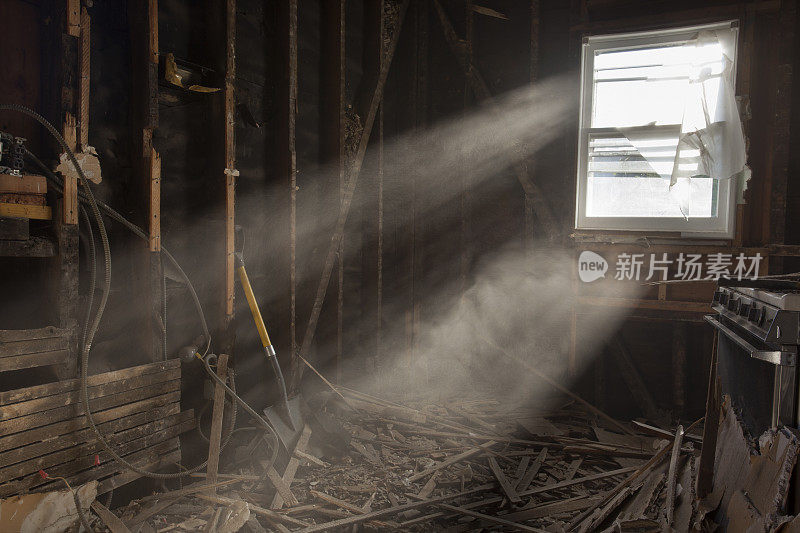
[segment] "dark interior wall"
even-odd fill
[[[631,32],[735,19],[739,19],[740,33],[737,91],[744,113],[743,117],[748,146],[748,163],[754,173],[745,193],[746,204],[742,209],[741,245],[751,246],[794,241],[797,237],[797,155],[789,147],[795,145],[797,132],[797,84],[792,79],[793,66],[797,60],[796,10],[793,2],[637,2],[624,0],[572,2],[541,1],[541,74],[545,76],[565,73],[575,80],[574,107],[566,133],[541,152],[537,162],[537,179],[555,211],[560,213],[565,233],[573,229],[578,106],[578,92],[581,37],[585,35]],[[669,319],[627,320],[618,332],[628,348],[639,372],[660,407],[674,407],[673,335],[680,323]],[[598,404],[606,403],[610,412],[631,417],[641,413],[622,378],[610,348],[605,347],[600,358],[579,380],[579,388],[587,394],[605,394],[595,398]],[[701,323],[689,325],[686,374],[686,416],[701,415],[711,347],[711,329]],[[797,261],[772,258],[769,273],[797,271]],[[578,337],[578,347],[595,346],[597,341],[590,333]]]
[[[372,211],[360,208],[375,197],[378,169],[367,162],[348,223],[345,238],[343,359],[353,381],[375,371],[375,356],[384,368],[413,350],[417,325],[435,322],[455,296],[474,282],[475,267],[510,246],[521,244],[524,213],[522,189],[510,169],[502,168],[478,186],[465,182],[462,193],[422,215],[427,200],[414,191],[436,190],[436,176],[415,177],[400,170],[384,174],[385,190],[404,192],[384,196],[383,292],[385,344],[375,342],[374,290],[375,247]],[[750,47],[750,156],[754,174],[745,209],[745,244],[765,244],[772,236],[771,217],[782,216],[776,187],[785,182],[787,243],[796,241],[796,156],[791,155],[789,176],[781,178],[772,152],[780,143],[773,131],[780,102],[781,63],[785,58],[779,33],[769,31],[782,21],[780,12],[751,8],[755,3],[714,2],[702,7],[688,2],[589,2],[585,12],[574,2],[540,1],[539,80],[564,75],[574,80],[573,111],[558,127],[566,130],[538,152],[530,168],[566,237],[573,227],[580,35],[586,32],[629,31],[744,16]],[[280,357],[287,364],[291,352],[289,298],[289,180],[283,167],[286,99],[285,12],[277,3],[237,0],[236,150],[237,168],[237,248],[243,248],[251,279]],[[216,339],[222,325],[220,159],[220,93],[198,94],[162,86],[155,144],[162,156],[162,241],[179,260],[196,287]],[[328,165],[320,139],[322,100],[321,65],[331,56],[320,40],[326,20],[318,2],[298,3],[297,204],[297,344],[301,343],[338,205],[338,175]],[[389,76],[382,113],[371,135],[370,153],[377,153],[379,127],[388,146],[400,136],[468,116],[481,109],[445,39],[432,1],[411,1]],[[134,176],[131,134],[131,49],[128,5],[97,1],[92,8],[92,94],[90,142],[99,152],[104,178],[95,193],[138,223],[142,223],[141,185]],[[141,272],[135,250],[143,245],[115,223],[107,222],[112,240],[113,289],[95,350],[98,369],[142,362],[146,349],[142,335]],[[531,3],[502,0],[491,5],[508,20],[472,13],[473,60],[493,94],[501,95],[529,84],[531,73]],[[194,64],[211,86],[221,87],[224,64],[215,2],[181,1],[159,2],[160,52]],[[661,407],[672,404],[670,354],[674,321],[638,321],[625,324],[622,334],[647,385]],[[271,376],[262,356],[246,302],[236,281],[236,366],[244,396],[252,401],[269,401]],[[31,32],[12,41],[28,43],[18,51],[20,76],[0,78],[4,94],[34,106],[45,105],[38,92],[54,82],[39,72],[35,58],[44,37]],[[346,96],[349,117],[364,76],[365,4],[346,2]],[[174,353],[200,333],[185,287],[167,270],[169,353]],[[701,323],[690,326],[687,405],[701,410],[710,334]],[[336,269],[324,308],[313,358],[329,376],[335,372]],[[30,285],[14,284],[9,293],[25,312],[9,314],[9,327],[30,327],[10,320],[41,317],[46,304],[25,308],[45,271],[4,261],[3,270],[32,279]],[[7,1],[0,8],[40,30],[48,17],[36,2]],[[468,32],[465,2],[446,0],[441,5],[461,38]],[[634,414],[625,392],[598,399],[614,413]],[[603,370],[607,391],[625,390],[611,362]],[[16,126],[0,115],[2,128],[19,129],[36,141],[38,133],[23,122]],[[579,382],[583,391],[596,390],[592,370]],[[82,262],[83,294],[89,272]],[[544,237],[535,224],[535,237]]]
[[[46,60],[47,45],[41,39],[43,27],[41,13],[42,7],[39,2],[27,2],[20,0],[11,0],[0,4],[0,21],[10,21],[1,25],[3,30],[0,34],[0,48],[5,58],[5,74],[0,77],[0,103],[18,103],[33,108],[39,108],[42,97],[42,89],[39,82]],[[14,281],[9,283],[3,298],[16,304],[0,306],[0,320],[11,327],[40,327],[52,322],[53,316],[48,311],[52,302],[41,294],[42,279],[48,274],[47,265],[38,259],[10,258],[0,264],[0,278]],[[0,131],[8,132],[27,139],[27,145],[33,149],[38,149],[41,145],[40,130],[32,121],[17,113],[0,112]],[[40,223],[36,229],[47,231],[49,225]]]

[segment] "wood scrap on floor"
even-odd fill
[[[672,524],[694,524],[700,513],[689,497],[698,463],[693,445],[685,443],[671,455],[672,442],[655,438],[643,430],[637,435],[616,433],[617,425],[576,408],[541,412],[532,407],[469,399],[401,403],[342,388],[338,391],[360,408],[357,414],[332,394],[320,403],[327,421],[325,430],[306,426],[294,450],[285,451],[280,461],[266,471],[269,446],[251,447],[253,435],[241,436],[221,458],[216,495],[210,493],[206,481],[132,503],[113,512],[130,531],[214,531],[225,525],[227,531],[273,531],[310,533],[316,531],[413,531],[489,529],[531,531],[595,531],[619,524],[627,530],[635,524],[666,524],[667,490],[672,490]],[[334,447],[327,436],[336,424],[348,436]],[[667,484],[667,470],[674,480]]]
[[[732,531],[772,531],[785,520],[784,511],[790,484],[790,479],[796,463],[800,444],[796,431],[785,428],[768,430],[755,441],[746,435],[728,396],[723,396],[720,423],[714,456],[714,475],[712,492],[698,504],[702,514],[716,511],[715,520],[724,529]]]

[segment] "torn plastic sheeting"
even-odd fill
[[[682,122],[679,128],[655,131],[632,128],[619,129],[661,178],[670,179],[671,196],[679,205],[681,212],[688,217],[691,195],[674,187],[680,183],[690,186],[691,179],[734,179],[737,190],[737,203],[744,203],[743,193],[751,174],[746,164],[745,141],[734,89],[734,62],[736,31],[703,31],[683,46],[695,48],[684,85]],[[674,146],[674,158],[671,164],[664,164],[664,146]],[[654,137],[658,138],[658,149],[654,149]],[[721,60],[713,59],[721,50]]]

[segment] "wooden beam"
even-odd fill
[[[129,529],[120,518],[99,502],[96,500],[91,503],[91,509],[98,515],[105,526],[107,526],[112,533],[131,533]]]
[[[366,116],[362,117],[363,121],[363,129],[359,139],[358,148],[348,169],[346,185],[343,193],[341,209],[336,223],[321,274],[308,323],[300,350],[301,357],[306,357],[313,341],[322,305],[324,301],[338,250],[344,233],[344,229],[366,151],[369,139],[382,96],[389,70],[397,45],[408,6],[410,0],[404,0],[399,12],[395,33],[387,50]],[[301,358],[293,358],[291,386],[295,388],[299,385],[304,369]]]
[[[159,46],[158,33],[158,0],[148,0],[147,17],[147,55],[146,104],[150,112],[151,119],[145,128],[144,136],[145,142],[142,153],[145,161],[145,171],[146,189],[149,219],[149,246],[151,251],[159,253],[161,245],[160,224],[160,183],[161,163],[160,156],[152,145],[152,138],[154,131],[158,126],[158,90],[157,81]]]
[[[510,521],[504,518],[494,516],[481,513],[467,509],[443,503],[440,503],[436,506],[461,514],[480,519],[480,520],[510,527],[515,531],[527,531],[537,533],[546,533],[545,530]]]
[[[716,460],[716,448],[722,409],[722,400],[721,382],[717,370],[718,362],[717,351],[718,335],[716,329],[714,329],[707,389],[705,417],[705,422],[703,428],[701,452],[697,478],[697,489],[696,494],[698,498],[705,498],[713,490],[714,480],[714,467]]]
[[[209,438],[209,450],[206,481],[212,486],[207,490],[210,495],[216,494],[216,487],[213,485],[217,482],[218,468],[220,456],[223,425],[223,420],[225,405],[225,388],[219,383],[215,383],[212,413],[212,420]],[[228,368],[228,354],[221,354],[217,359],[217,367],[216,371],[218,376],[223,382],[227,380]]]
[[[282,483],[287,487],[290,488],[300,464],[300,460],[292,454],[281,479]],[[307,424],[303,429],[302,433],[295,447],[295,452],[306,452],[311,434],[311,427]],[[270,505],[270,509],[280,509],[286,502],[284,496],[277,491]]]
[[[672,525],[674,516],[676,492],[679,472],[678,471],[678,465],[684,433],[684,429],[682,425],[678,425],[676,430],[668,469],[665,508],[666,506],[666,524],[668,527]]]
[[[478,69],[471,61],[464,44],[458,37],[452,24],[438,0],[434,0],[434,5],[447,42],[465,74],[475,94],[479,99],[491,102],[493,96]],[[560,235],[559,224],[551,208],[545,201],[541,191],[528,174],[527,166],[522,162],[516,162],[512,166],[524,192],[530,195],[531,206],[533,211],[539,219],[550,241],[556,241]]]
[[[346,29],[345,0],[330,0],[321,3],[320,31],[322,43],[320,67],[320,81],[322,88],[320,96],[320,163],[333,170],[331,181],[326,189],[331,192],[324,196],[332,198],[324,204],[337,203],[341,206],[341,194],[345,181],[345,82],[346,76],[345,59],[345,33]],[[343,323],[344,271],[342,247],[341,242],[336,257],[336,300],[335,305],[330,304],[322,310],[323,317],[322,322],[324,328],[323,343],[335,336],[335,382],[341,383],[341,363],[343,347],[342,332]]]
[[[411,179],[411,192],[408,210],[411,215],[410,226],[406,229],[411,237],[405,243],[409,260],[407,264],[408,277],[404,279],[407,287],[406,330],[406,369],[408,382],[423,383],[427,381],[427,375],[423,374],[427,366],[417,365],[420,352],[420,339],[421,301],[426,297],[422,282],[425,277],[425,240],[427,232],[427,219],[424,215],[424,185],[420,183],[421,177],[414,175]],[[408,123],[413,134],[419,135],[424,133],[428,128],[430,79],[430,0],[414,2],[411,21],[405,24],[413,31],[411,38],[413,43],[411,56],[413,75],[411,81],[411,106]]]
[[[277,494],[281,495],[282,501],[286,502],[289,506],[296,506],[299,502],[292,492],[289,484],[285,482],[279,473],[275,470],[274,466],[270,466],[267,471],[267,478],[271,483],[275,489]]]
[[[161,246],[160,194],[161,174],[161,158],[157,151],[151,148],[151,154],[149,160],[150,167],[149,172],[149,189],[148,218],[149,250],[152,252],[160,252]]]
[[[467,278],[472,257],[473,240],[470,233],[471,227],[470,213],[472,205],[470,192],[474,185],[471,179],[471,169],[466,166],[461,174],[461,189],[459,193],[460,241],[459,289],[463,292],[467,289]],[[475,6],[471,0],[465,0],[465,52],[466,60],[472,65],[474,61],[473,49],[474,45],[474,26],[473,13]],[[463,108],[462,112],[466,115],[469,111],[470,105],[474,100],[474,96],[471,92],[468,78],[465,73],[463,92]]]
[[[289,96],[287,104],[289,109],[289,135],[288,139],[289,175],[290,221],[290,335],[291,355],[295,354],[297,349],[296,316],[297,283],[296,264],[297,230],[296,226],[297,210],[297,170],[296,131],[298,88],[298,0],[289,0],[289,43]]]
[[[520,503],[522,500],[501,469],[499,465],[494,457],[489,457],[488,460],[491,470],[499,484],[503,492],[512,503]]]
[[[570,397],[582,405],[591,412],[603,419],[613,427],[625,434],[633,435],[634,432],[590,403],[585,400],[545,374],[538,368],[527,360],[505,350],[492,342],[487,341],[486,344],[508,358],[516,362],[555,388],[560,392]]]
[[[531,0],[530,5],[530,47],[529,70],[530,81],[533,85],[538,81],[539,73],[539,40],[540,0]],[[524,211],[523,244],[526,251],[530,254],[533,250],[533,242],[535,234],[535,222],[534,197],[530,193],[524,192]]]
[[[297,532],[300,533],[315,533],[330,530],[335,530],[342,527],[362,523],[386,516],[409,510],[427,506],[469,495],[487,491],[495,487],[495,483],[490,483],[460,492],[408,503],[366,513],[361,515],[357,515],[307,527]]]
[[[430,467],[407,478],[407,481],[412,482],[419,480],[444,468],[451,465],[469,458],[484,451],[498,443],[495,441],[489,441],[469,449],[459,454],[448,457],[440,462]]]
[[[80,46],[79,67],[80,75],[79,80],[78,123],[78,137],[81,150],[85,150],[88,145],[89,119],[90,91],[90,69],[91,19],[87,10],[84,6],[81,10],[80,23]]]
[[[580,296],[577,299],[579,309],[586,310],[587,307],[604,307],[634,309],[647,309],[663,311],[694,313],[710,313],[712,310],[709,303],[703,302],[659,300],[632,299],[626,298],[596,297]]]
[[[80,33],[80,27],[81,11],[80,0],[66,0],[66,33],[73,37],[79,37]]]
[[[582,34],[608,32],[629,31],[630,28],[637,28],[638,31],[662,29],[673,27],[678,20],[684,25],[698,24],[738,18],[741,14],[741,3],[733,3],[726,5],[719,5],[672,11],[668,17],[655,17],[650,15],[635,17],[618,17],[608,20],[589,21],[585,15],[571,25],[570,32]],[[782,4],[781,0],[770,0],[766,1],[750,2],[744,4],[744,8],[748,13],[759,12],[773,12],[779,9]]]
[[[288,275],[288,352],[293,358],[297,351],[296,317],[297,313],[297,267],[296,263],[297,233],[296,221],[297,209],[297,168],[296,135],[298,84],[298,0],[281,0],[278,4],[278,23],[280,27],[280,71],[279,75],[280,85],[277,98],[279,113],[278,118],[282,128],[278,135],[279,139],[279,176],[285,180],[289,235],[288,248],[285,252],[285,258]]]
[[[82,106],[88,102],[88,82],[84,85],[82,79],[82,69],[88,66],[88,28],[85,40],[82,34],[81,25],[83,17],[79,0],[65,0],[65,21],[61,52],[61,106],[60,113],[63,121],[61,132],[71,151],[78,151],[78,117]],[[62,197],[60,222],[66,226],[78,224],[77,176],[65,176]],[[64,262],[77,261],[77,257],[63,257]],[[83,53],[84,41],[87,41],[86,58]],[[88,27],[89,17],[87,13],[85,19]],[[85,99],[82,92],[86,88]]]
[[[382,185],[381,162],[374,157],[364,163],[362,184],[356,192],[358,209],[355,215],[360,231],[354,232],[354,247],[360,249],[360,288],[360,317],[357,330],[358,340],[358,351],[352,355],[365,359],[364,369],[372,370],[378,353],[378,339],[380,327],[379,311],[380,275],[379,271],[382,221]],[[384,47],[383,24],[384,0],[369,0],[363,4],[362,78],[357,91],[357,113],[362,116],[369,111],[362,106],[369,105],[369,97],[380,74]],[[372,137],[372,150],[377,151],[380,158],[382,135],[381,111],[383,98],[381,98],[376,119],[377,125],[372,128],[379,130]]]
[[[52,209],[48,206],[41,206],[25,204],[5,203],[0,201],[0,217],[6,217],[23,218],[41,220],[52,220]]]
[[[76,175],[66,175],[64,178],[64,185],[62,194],[61,211],[61,222],[66,225],[76,225],[78,222],[78,179]],[[66,111],[64,124],[62,129],[64,138],[70,148],[74,153],[77,149],[77,128],[75,116],[70,111]]]
[[[687,368],[687,325],[682,323],[677,323],[673,328],[672,351],[673,397],[673,403],[677,416],[684,412],[686,402]]]
[[[159,115],[158,106],[158,0],[148,0],[141,5],[129,4],[128,15],[131,39],[131,78],[132,82],[131,103],[131,124],[134,143],[133,168],[138,181],[138,202],[141,224],[148,234],[146,247],[138,248],[132,258],[135,270],[142,273],[133,284],[131,297],[134,301],[141,319],[138,325],[141,331],[142,347],[151,361],[164,357],[163,328],[157,326],[157,321],[162,321],[162,271],[160,259],[161,239],[160,209],[161,158],[153,144],[154,133],[158,126]]]
[[[235,107],[236,43],[236,0],[226,0],[225,13],[225,74],[224,97],[224,170],[223,175],[224,185],[225,241],[224,327],[225,333],[224,348],[233,354],[235,342],[234,321],[235,275],[235,195],[236,179],[239,173],[236,168],[235,121]]]
[[[518,480],[514,488],[519,493],[527,490],[530,484],[538,473],[547,456],[548,448],[544,447],[540,451],[537,457]]]
[[[657,452],[643,465],[637,469],[628,477],[619,483],[612,489],[606,492],[596,506],[591,507],[572,519],[566,527],[567,532],[573,530],[588,519],[590,522],[594,521],[594,514],[595,510],[615,501],[618,496],[640,478],[646,474],[664,458],[672,449],[674,443],[669,443],[663,447]],[[699,419],[688,427],[687,433],[696,427],[704,419]]]
[[[6,240],[0,239],[0,257],[52,257],[57,254],[55,244],[51,240],[41,237],[31,237],[26,240],[19,241],[15,240]]]
[[[611,351],[620,373],[634,400],[639,406],[646,417],[652,420],[658,416],[658,410],[649,390],[634,363],[630,353],[619,334],[612,340],[611,347]]]
[[[775,74],[776,79],[774,101],[770,110],[772,119],[769,128],[772,140],[770,163],[771,186],[766,195],[769,199],[764,213],[767,218],[766,231],[762,242],[781,243],[785,241],[785,233],[787,222],[787,202],[790,156],[792,142],[791,138],[793,78],[797,8],[796,2],[781,2],[780,12],[777,18],[778,24],[777,31],[779,35],[777,42]],[[780,266],[776,266],[776,272],[782,271]]]

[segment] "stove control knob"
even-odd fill
[[[759,311],[757,320],[756,321],[758,326],[763,327],[765,323],[766,319],[766,311],[767,311],[766,307],[762,307]]]
[[[727,303],[727,309],[734,312],[735,313],[737,313],[739,308],[740,300],[739,298],[731,298]]]
[[[756,305],[751,306],[751,307],[747,316],[748,320],[757,323],[759,320],[760,314],[763,313],[763,308],[759,309]]]
[[[751,305],[747,303],[742,302],[740,306],[739,305],[738,313],[739,315],[744,317],[748,317],[750,311]]]

